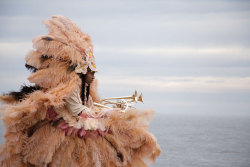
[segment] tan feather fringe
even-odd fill
[[[110,167],[115,166],[128,167],[147,166],[144,161],[145,157],[155,162],[156,157],[160,155],[160,149],[154,137],[147,132],[148,124],[146,121],[148,117],[153,115],[153,111],[146,111],[130,110],[125,113],[113,112],[110,118],[106,120],[105,125],[109,128],[109,132],[106,132],[104,136],[92,137],[87,137],[84,140],[76,136],[65,136],[63,131],[48,124],[46,124],[35,131],[31,137],[27,137],[27,133],[23,133],[32,124],[36,123],[32,121],[28,124],[23,121],[24,117],[20,117],[20,115],[12,115],[12,119],[21,120],[15,122],[22,122],[15,124],[11,124],[11,126],[7,126],[7,130],[5,136],[6,142],[1,151],[1,167],[9,167],[15,164],[21,164],[26,165],[31,164],[37,166],[42,166],[65,167],[71,166],[80,167],[90,166],[97,167]],[[10,132],[9,127],[14,127],[14,132]],[[88,131],[89,136],[96,131]],[[119,153],[123,157],[121,158],[117,157]],[[5,124],[9,122],[4,119]],[[34,117],[29,119],[38,119]]]

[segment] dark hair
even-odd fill
[[[85,90],[86,76],[85,74],[79,74],[82,82],[81,87],[81,96],[82,104],[85,105]],[[89,99],[90,85],[90,83],[87,88],[86,93],[87,101]]]

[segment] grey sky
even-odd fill
[[[217,0],[205,1],[206,0],[174,1],[167,0],[157,1],[152,0],[122,1],[115,0],[101,1],[67,1],[57,0],[51,1],[45,0],[41,1],[29,0],[0,0],[0,58],[1,93],[11,90],[16,90],[25,80],[29,74],[24,67],[24,56],[32,47],[31,39],[39,35],[46,34],[47,30],[41,22],[55,14],[61,14],[70,18],[84,31],[91,35],[95,48],[96,61],[100,71],[97,75],[100,85],[100,92],[103,97],[112,96],[128,95],[136,88],[144,93],[146,101],[144,107],[156,108],[158,112],[179,113],[228,113],[232,114],[239,113],[245,114],[250,113],[250,32],[250,1]]]

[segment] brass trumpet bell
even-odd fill
[[[144,103],[142,95],[142,92],[138,98],[138,101]]]
[[[131,100],[127,102],[137,102],[135,103],[140,102],[144,103],[143,102],[142,92],[139,97],[133,95],[137,95],[138,94],[134,94],[131,96]],[[137,93],[137,92],[136,91],[136,93]]]

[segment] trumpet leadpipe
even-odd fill
[[[133,97],[131,96],[126,96],[122,97],[119,97],[107,98],[100,100],[103,101],[113,100],[126,99],[131,99]]]
[[[96,103],[94,101],[94,104],[95,106],[105,108],[111,109],[113,108],[102,104]]]

